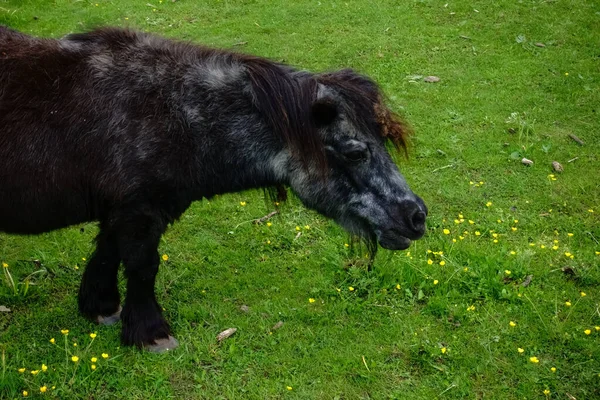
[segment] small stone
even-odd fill
[[[556,161],[553,161],[552,164],[553,169],[557,172],[563,172],[564,169],[562,165]]]
[[[540,42],[536,42],[534,45],[538,47],[542,47],[541,48],[545,47],[545,44]]]
[[[529,166],[533,165],[533,161],[526,158],[522,158],[521,162],[523,162],[521,163],[527,166]]]
[[[428,76],[423,79],[425,81],[423,82],[434,83],[439,82],[441,79],[439,77],[435,76]]]
[[[11,312],[11,309],[5,306],[1,305],[0,306],[0,312]]]
[[[223,331],[217,335],[217,340],[220,342],[230,337],[237,332],[237,328],[230,328]]]
[[[273,326],[271,330],[274,331],[282,327],[284,323],[282,322],[284,321],[280,321],[278,322]]]
[[[240,305],[240,310],[245,313],[248,313],[250,310],[248,306],[246,305],[242,305],[241,307]]]

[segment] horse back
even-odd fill
[[[157,168],[169,161],[156,159],[162,140],[151,126],[160,124],[161,113],[168,114],[169,110],[157,110],[164,102],[153,87],[135,97],[130,83],[132,75],[98,77],[113,45],[124,46],[131,35],[125,31],[117,39],[115,31],[75,35],[65,40],[41,39],[31,37],[5,27],[0,27],[0,188],[0,231],[23,233],[38,233],[82,222],[101,219],[119,202],[132,201],[149,193],[139,191],[149,182],[154,181],[158,186]]]

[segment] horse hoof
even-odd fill
[[[156,339],[154,344],[150,345],[145,345],[144,348],[153,353],[163,353],[176,348],[179,344],[177,340],[172,336],[168,335],[170,336],[167,338]]]
[[[97,316],[96,321],[98,324],[105,325],[111,325],[119,321],[122,309],[121,305],[118,309],[114,314],[107,316]]]

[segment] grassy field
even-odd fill
[[[593,1],[376,1],[236,1],[0,0],[0,23],[35,35],[55,37],[101,25],[128,26],[172,37],[269,57],[315,71],[352,67],[378,80],[394,109],[403,113],[415,129],[409,160],[396,156],[413,190],[424,198],[430,209],[428,234],[405,252],[380,251],[371,272],[365,266],[364,249],[350,245],[347,235],[338,227],[291,199],[269,226],[250,223],[274,209],[260,191],[232,194],[195,204],[163,237],[159,251],[169,257],[161,266],[156,293],[182,346],[161,356],[119,346],[119,326],[95,326],[77,315],[76,293],[97,227],[92,223],[33,237],[0,235],[0,261],[6,265],[0,284],[0,304],[12,311],[0,311],[0,398],[115,399],[580,399],[600,398],[600,33],[600,3]],[[235,326],[237,333],[220,344],[217,333]],[[551,161],[561,162],[565,172],[554,172]],[[439,76],[438,84],[423,81],[427,75]],[[531,167],[521,164],[522,156],[535,161]]]

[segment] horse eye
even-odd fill
[[[362,149],[360,150],[353,150],[346,152],[343,154],[345,158],[352,162],[357,162],[364,161],[367,157],[367,151]]]

